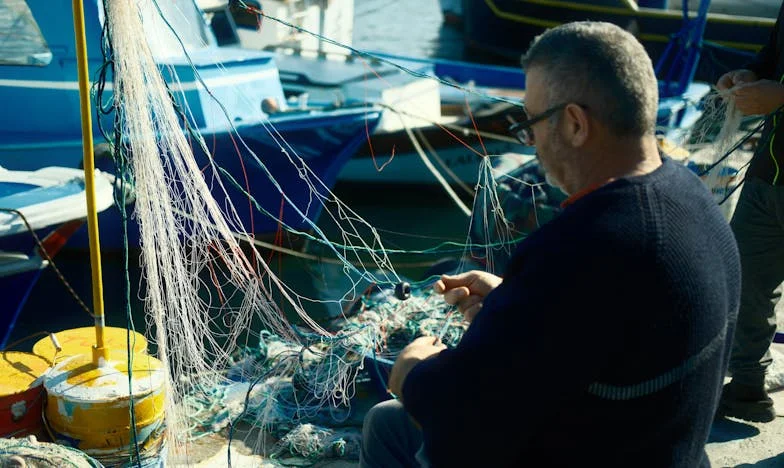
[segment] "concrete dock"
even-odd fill
[[[784,468],[784,387],[772,392],[779,417],[773,422],[761,424],[731,419],[715,421],[706,449],[713,468]],[[196,443],[191,452],[197,468],[218,467],[227,466],[227,446],[225,438],[215,435],[203,439]],[[253,452],[252,448],[240,441],[234,441],[232,445],[232,468],[268,467],[281,466],[272,464]],[[342,460],[326,460],[313,465],[318,468],[352,468],[358,466],[357,462]],[[784,344],[773,344],[777,359],[777,369],[784,369]],[[169,460],[174,462],[171,466],[179,468],[185,468],[186,464],[179,464],[174,460]]]
[[[761,424],[729,419],[715,422],[706,449],[714,468],[735,467],[776,468],[784,467],[784,388],[780,388],[770,394],[774,400],[778,417],[773,422]],[[776,366],[784,366],[780,359],[784,354],[784,344],[774,344],[773,348],[777,354]]]

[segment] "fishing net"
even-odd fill
[[[689,155],[685,162],[693,171],[699,175],[713,194],[727,220],[731,219],[743,179],[761,129],[762,120],[758,117],[744,117],[735,107],[731,92],[714,90],[702,100],[703,115],[694,128],[686,147],[689,151]]]
[[[277,190],[282,206],[297,213],[309,227],[301,232],[280,221],[271,207],[260,206],[240,174],[228,174],[202,133],[183,93],[184,86],[174,67],[159,67],[150,37],[189,61],[190,44],[205,40],[185,35],[177,26],[201,20],[183,8],[163,8],[153,0],[116,0],[105,2],[104,52],[106,60],[101,88],[111,79],[112,98],[98,100],[101,111],[111,110],[114,128],[110,138],[120,180],[134,187],[134,205],[129,217],[139,225],[145,289],[143,294],[149,342],[166,369],[166,424],[171,453],[187,461],[189,443],[218,432],[230,441],[239,437],[272,460],[295,456],[308,461],[324,458],[357,458],[363,407],[386,398],[386,376],[398,352],[416,336],[439,336],[448,346],[458,343],[467,325],[430,287],[437,273],[482,268],[501,274],[516,242],[558,215],[562,194],[546,184],[533,156],[490,157],[485,150],[478,162],[478,182],[472,191],[469,227],[464,240],[406,252],[386,247],[379,230],[336,196],[266,115],[259,114],[258,124],[278,146],[274,154],[258,154],[227,113],[221,101],[245,102],[240,89],[217,98],[192,66],[197,86],[214,103],[212,119],[221,123],[236,144],[236,156],[267,173],[263,183]],[[333,273],[344,281],[327,297],[310,297],[283,282],[260,249],[251,226],[245,226],[229,192],[245,188],[246,202],[260,217],[273,217],[283,231],[305,237],[317,261],[334,266]],[[735,159],[721,157],[738,133],[738,116],[718,99],[705,121],[725,123],[716,145],[707,130],[692,141],[711,152],[703,166],[734,167]],[[447,269],[430,271],[414,281],[399,273],[390,256],[399,253],[422,256],[452,255],[456,260]],[[295,202],[265,166],[265,161],[282,155],[310,191],[305,203]],[[704,180],[714,188],[726,189],[725,179],[708,168]],[[329,320],[317,320],[309,310],[316,304],[332,307]],[[410,298],[394,292],[405,283],[411,285]],[[320,227],[327,222],[337,234],[331,237]],[[318,225],[307,214],[321,212]]]
[[[176,17],[166,17],[155,1],[119,0],[105,3],[106,22],[104,52],[113,70],[114,151],[122,180],[133,182],[135,201],[132,217],[138,222],[145,286],[144,298],[150,342],[166,369],[166,422],[172,451],[185,454],[188,442],[203,433],[232,427],[241,419],[267,431],[257,431],[257,446],[266,445],[265,433],[278,434],[289,447],[303,447],[303,433],[284,436],[280,425],[330,419],[337,422],[350,410],[356,379],[367,358],[377,352],[394,359],[386,332],[402,327],[417,302],[415,298],[392,310],[377,311],[377,320],[361,320],[331,330],[311,317],[307,305],[325,300],[307,298],[281,281],[256,247],[253,237],[227,196],[231,179],[215,158],[197,162],[197,153],[212,154],[193,117],[173,89],[179,81],[173,68],[164,71],[172,78],[165,80],[144,32],[155,25],[155,41],[179,45],[184,56],[189,49],[177,33],[176,24],[188,20],[186,12],[169,9]],[[351,284],[341,295],[325,301],[341,304],[357,300],[357,285],[363,280],[387,289],[401,283],[376,230],[330,191],[269,121],[260,122],[311,191],[306,207],[293,202],[269,171],[267,183],[277,188],[284,203],[301,214],[311,227],[309,238],[340,266]],[[255,154],[227,116],[225,124],[248,163],[264,168],[266,154]],[[316,204],[338,229],[339,239],[329,239],[306,215]],[[428,295],[428,311],[443,310],[446,305]],[[319,440],[317,447],[339,443],[325,442],[320,431],[306,433]],[[310,457],[322,449],[296,448]]]
[[[38,441],[34,435],[23,438],[0,438],[0,466],[17,467],[59,468],[63,467],[84,468],[102,468],[103,466],[100,462],[90,457],[81,451],[53,443]]]

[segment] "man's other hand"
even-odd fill
[[[404,348],[399,354],[390,372],[388,386],[390,392],[402,400],[402,393],[403,385],[408,374],[416,364],[437,354],[447,348],[437,337],[431,336],[424,336],[416,339]]]
[[[735,105],[738,110],[745,115],[765,115],[775,111],[784,103],[784,85],[772,80],[759,80],[750,83],[740,84],[733,87],[730,91],[734,97]]]
[[[745,69],[741,69],[728,72],[721,76],[717,83],[717,88],[722,91],[725,91],[738,85],[757,81],[758,79],[757,75],[752,71]]]
[[[434,285],[435,292],[442,294],[447,303],[458,306],[458,310],[464,315],[466,321],[471,322],[476,315],[481,309],[485,297],[502,282],[502,278],[487,272],[479,270],[474,270],[456,275],[443,275]]]

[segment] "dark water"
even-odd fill
[[[403,190],[392,188],[354,187],[338,185],[334,191],[341,199],[378,230],[385,247],[389,249],[419,250],[429,248],[445,241],[465,242],[468,219],[441,190],[420,188]],[[22,312],[11,339],[15,341],[31,334],[93,325],[92,319],[75,298],[65,283],[89,306],[92,302],[92,288],[89,252],[83,249],[66,248],[54,258],[55,268],[48,268],[42,274]],[[129,294],[131,311],[137,330],[143,330],[145,322],[143,302],[144,286],[138,251],[131,251],[127,277],[122,251],[103,251],[102,256],[102,272],[106,323],[111,326],[125,327],[127,323],[126,294]],[[298,294],[315,299],[336,299],[350,289],[351,283],[338,266],[263,250],[263,257],[278,276]],[[396,271],[406,279],[421,279],[430,265],[445,255],[397,254],[390,257]],[[335,313],[337,306],[314,303],[307,306],[308,313],[316,318]],[[341,240],[332,226],[321,217],[319,224],[334,242]],[[35,340],[19,344],[16,349],[28,349]],[[318,253],[318,248],[309,247],[309,253]],[[291,310],[285,302],[280,301],[284,309]]]

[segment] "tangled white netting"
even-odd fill
[[[161,36],[171,36],[169,42],[182,45],[168,21],[152,20],[161,13],[154,0],[115,0],[105,2],[107,27],[114,64],[114,95],[124,149],[130,162],[129,173],[135,188],[135,218],[139,223],[146,290],[145,307],[158,358],[166,365],[167,419],[169,439],[176,451],[197,435],[230,427],[239,419],[279,433],[277,445],[310,457],[326,451],[344,453],[356,440],[313,425],[308,421],[346,418],[356,391],[356,377],[369,365],[368,356],[380,361],[394,359],[394,351],[419,334],[432,334],[453,342],[459,340],[464,325],[454,321],[441,298],[421,291],[408,301],[401,301],[379,289],[374,297],[360,294],[367,284],[391,286],[402,283],[378,231],[330,191],[268,120],[262,123],[311,190],[308,206],[297,206],[271,175],[268,182],[305,217],[312,204],[320,204],[323,215],[338,228],[340,239],[328,239],[315,223],[310,224],[326,258],[339,265],[350,286],[330,300],[343,309],[346,303],[362,304],[360,312],[326,325],[312,318],[307,307],[317,300],[296,292],[276,275],[256,248],[251,234],[232,204],[216,201],[216,194],[228,195],[228,184],[220,167],[211,157],[207,165],[197,163],[193,147],[209,156],[210,148],[193,128],[183,129],[183,114],[188,125],[190,110],[176,111],[171,82],[178,82],[173,68],[166,71],[175,78],[166,83],[145,36],[143,21],[156,21]],[[702,177],[720,200],[727,192],[729,179],[736,183],[744,155],[723,156],[737,143],[742,116],[717,92],[706,99],[704,122],[714,127],[697,128],[689,147],[704,167],[717,164]],[[480,243],[470,236],[456,251],[464,254],[484,249],[485,267],[495,271],[494,256],[508,255],[518,233],[510,222],[499,197],[496,176],[488,156],[480,161],[470,230],[481,230]],[[227,116],[226,124],[241,147],[250,153],[249,162],[264,167],[264,155],[252,153]],[[519,180],[531,193],[541,184]],[[256,444],[263,445],[266,439],[258,434]],[[716,122],[723,123],[716,136]],[[309,425],[293,425],[297,420]]]

